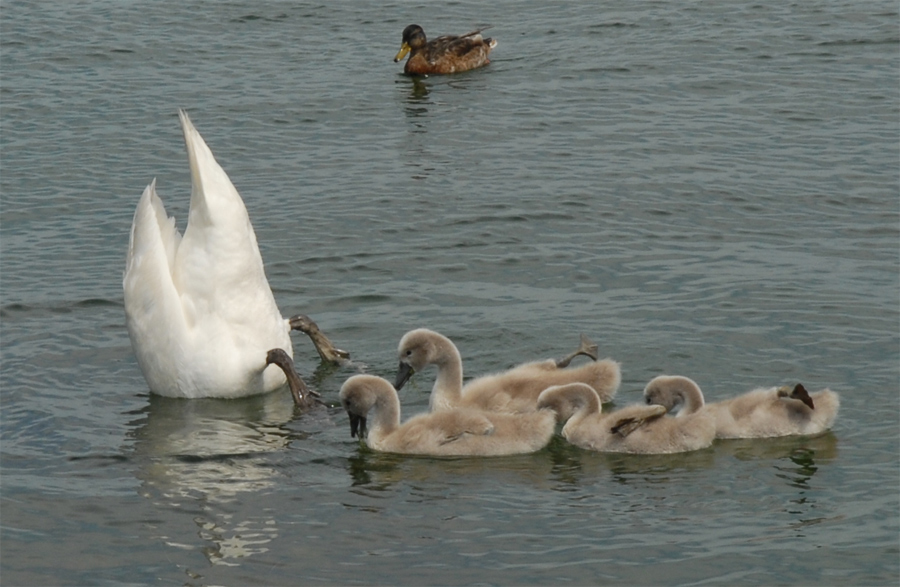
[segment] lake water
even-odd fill
[[[591,584],[897,584],[900,574],[900,38],[896,1],[618,2],[369,3],[112,1],[5,2],[0,17],[2,374],[1,578],[4,585]],[[410,328],[430,326],[457,341],[470,376],[568,352],[584,331],[624,367],[618,406],[640,400],[643,384],[660,373],[689,375],[713,401],[759,386],[796,382],[841,393],[842,408],[833,431],[821,437],[719,442],[706,451],[667,457],[610,456],[574,449],[559,438],[535,455],[489,459],[408,458],[372,453],[350,437],[347,416],[337,407],[295,414],[288,392],[236,401],[180,401],[151,396],[134,358],[124,325],[121,282],[132,214],[143,189],[154,177],[169,212],[185,224],[191,181],[176,112],[185,107],[246,201],[276,298],[285,315],[306,312],[357,361],[357,368],[325,369],[305,337],[294,337],[300,374],[334,406],[341,383],[358,369],[392,378],[399,338]],[[461,33],[486,23],[499,43],[488,68],[450,77],[411,80],[393,60],[403,28],[414,21],[431,34]],[[425,410],[434,372],[418,374],[400,396],[406,415]]]

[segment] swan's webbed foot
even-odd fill
[[[304,408],[310,408],[314,406],[316,402],[315,397],[319,397],[319,394],[308,389],[305,384],[296,372],[292,358],[281,348],[276,348],[268,351],[265,365],[274,364],[280,367],[285,374],[292,394],[295,405]]]
[[[350,354],[346,351],[336,348],[332,343],[321,331],[317,325],[312,319],[305,315],[297,315],[289,318],[289,323],[292,330],[297,330],[307,334],[312,341],[318,353],[323,361],[329,362],[337,364],[342,364],[349,360]]]
[[[557,368],[566,368],[576,356],[583,355],[589,357],[596,362],[597,357],[598,346],[589,339],[583,334],[581,334],[580,347],[565,357],[556,360],[556,364]]]
[[[802,384],[798,383],[794,387],[789,396],[790,398],[800,400],[811,409],[815,409],[814,403],[808,392]]]
[[[664,416],[668,410],[663,406],[657,405],[653,405],[650,409],[644,410],[636,416],[618,418],[610,429],[611,433],[617,435],[622,438],[625,438],[636,430],[644,425],[648,422]]]

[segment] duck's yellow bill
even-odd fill
[[[400,50],[395,57],[393,62],[397,62],[402,59],[410,52],[411,48],[408,43],[404,42],[402,45]]]

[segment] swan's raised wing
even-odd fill
[[[163,395],[178,395],[177,370],[171,367],[171,354],[177,354],[186,331],[186,327],[178,291],[173,282],[171,269],[182,237],[175,227],[174,218],[169,218],[156,192],[154,180],[145,190],[136,209],[131,230],[123,283],[126,324],[138,362],[152,390]],[[158,349],[171,349],[171,353],[160,353]]]
[[[277,329],[284,330],[283,321],[266,278],[255,234],[242,198],[184,111],[179,111],[190,167],[192,182],[191,200],[188,224],[174,264],[174,279],[177,288],[193,302],[194,310],[203,317],[216,316],[225,321],[235,335],[244,323],[248,331],[260,335],[260,325],[278,325]],[[276,341],[260,345],[266,349],[283,346],[284,338],[280,333]]]

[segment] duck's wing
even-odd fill
[[[644,406],[640,405],[636,405],[615,412],[610,415],[610,432],[622,438],[625,438],[639,428],[652,421],[662,417],[666,414],[667,410],[665,406],[657,405]]]
[[[478,35],[485,30],[492,28],[492,25],[484,25],[477,29],[465,34],[459,36],[460,38],[471,37]]]
[[[481,35],[482,31],[491,27],[484,27],[480,29],[472,31],[463,35],[449,35],[441,36],[427,42],[427,53],[426,57],[431,64],[443,57],[451,56],[454,57],[462,57],[485,44],[485,41]]]

